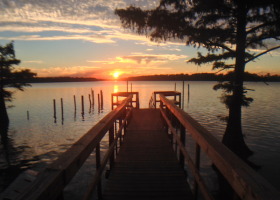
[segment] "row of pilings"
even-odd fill
[[[84,120],[85,114],[85,105],[86,97],[88,97],[89,107],[89,113],[93,113],[95,105],[95,99],[94,90],[91,89],[90,95],[89,93],[88,96],[81,95],[80,97],[80,101],[81,113],[82,120]],[[98,113],[102,112],[104,108],[104,103],[103,92],[104,91],[100,90],[100,93],[97,94],[97,107]],[[55,100],[57,99],[53,99],[53,113],[54,123],[57,123],[57,117],[58,119],[57,112],[57,111],[59,104],[60,103]],[[77,100],[76,95],[73,95],[73,101],[74,115],[74,119],[76,119],[77,113],[77,107],[80,105],[77,105]],[[64,109],[63,98],[60,98],[61,119],[63,125],[64,117]],[[28,114],[28,120],[29,118],[29,112]]]

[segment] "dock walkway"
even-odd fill
[[[120,199],[124,200],[129,199],[145,199],[162,200],[191,199],[192,195],[186,180],[185,174],[176,157],[171,144],[166,133],[164,131],[164,126],[161,115],[159,110],[155,109],[135,109],[132,114],[132,118],[127,128],[127,133],[108,180],[106,184],[103,199],[108,200],[112,199],[116,200]]]
[[[95,152],[96,169],[92,178],[86,185],[79,199],[88,200],[94,198],[109,200],[187,200],[201,198],[209,200],[215,199],[209,190],[200,172],[200,159],[202,151],[217,169],[235,193],[229,193],[225,199],[239,198],[243,200],[280,200],[280,192],[226,147],[209,132],[187,113],[180,109],[180,93],[167,91],[162,92],[155,92],[150,101],[150,109],[139,109],[139,96],[137,92],[112,94],[112,108],[116,107],[89,130],[57,159],[32,179],[27,179],[23,175],[14,187],[9,187],[4,193],[0,195],[0,199],[19,200],[55,200],[64,198],[64,192],[66,187],[71,184],[72,180],[82,169],[86,161]],[[190,155],[185,146],[186,131],[191,135],[191,139],[196,143],[194,153]],[[190,187],[186,180],[183,164],[187,166],[188,172],[194,179],[191,192]],[[107,150],[101,154],[100,148],[104,138],[109,140]],[[104,173],[110,176],[105,182],[102,178],[105,170],[110,163],[110,173]],[[171,145],[167,131],[175,144]],[[119,150],[116,157],[115,150]],[[157,103],[161,104],[158,110]],[[119,102],[122,97],[126,98]],[[225,190],[220,191],[225,194]],[[96,191],[96,196],[92,193]]]

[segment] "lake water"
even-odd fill
[[[34,84],[23,92],[15,92],[12,104],[14,107],[8,109],[10,124],[7,141],[2,141],[0,145],[0,163],[1,177],[10,166],[16,166],[16,168],[25,169],[30,168],[39,171],[58,157],[63,152],[68,148],[111,110],[111,93],[119,91],[126,91],[127,87],[126,82],[90,82],[68,83],[46,83]],[[280,161],[280,107],[278,101],[280,98],[280,83],[270,83],[268,86],[263,83],[246,83],[247,88],[254,89],[256,91],[250,91],[248,95],[254,98],[254,101],[249,108],[243,108],[243,126],[246,142],[251,150],[255,152],[249,160],[262,167],[257,171],[277,188],[280,189]],[[190,96],[189,100],[185,96],[184,110],[197,120],[216,136],[220,140],[224,132],[226,124],[220,120],[217,116],[227,116],[227,108],[221,103],[219,97],[222,91],[216,91],[212,90],[213,86],[216,82],[185,82],[185,94],[187,94],[187,84],[190,84]],[[143,82],[129,82],[129,91],[132,83],[132,90],[140,93],[140,108],[147,108],[150,97],[153,91],[168,90],[174,90],[175,84],[178,91],[182,91],[182,82],[163,81],[161,82]],[[99,113],[97,109],[97,95],[102,89],[104,96],[104,109]],[[95,94],[95,106],[93,110],[90,106],[88,95],[91,94],[91,89],[93,89]],[[85,100],[85,114],[82,118],[81,111],[81,95],[83,95]],[[53,108],[53,99],[56,99],[56,106],[57,118],[55,123]],[[64,112],[63,121],[61,115],[60,99],[63,98]],[[73,95],[76,95],[77,109],[75,114]],[[207,166],[207,160],[202,166],[203,171],[203,165]],[[29,113],[29,119],[27,119],[27,110]]]

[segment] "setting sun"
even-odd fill
[[[120,72],[116,71],[118,72],[114,72],[113,75],[113,76],[115,79],[119,78],[120,74]]]

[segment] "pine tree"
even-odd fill
[[[20,60],[16,59],[13,43],[12,41],[4,46],[0,46],[0,128],[7,127],[9,123],[9,120],[6,106],[5,101],[11,101],[12,99],[12,94],[11,90],[6,90],[7,87],[11,88],[15,88],[19,90],[23,91],[24,87],[27,86],[31,86],[25,81],[28,79],[33,78],[36,74],[27,69],[19,70],[15,70],[14,65],[18,65],[20,64]]]
[[[253,99],[246,96],[246,89],[243,85],[245,68],[246,64],[265,54],[274,50],[280,48],[280,0],[172,0],[161,0],[159,4],[155,9],[147,10],[132,6],[125,9],[116,9],[115,12],[120,18],[123,27],[134,31],[139,34],[144,34],[154,41],[180,40],[184,41],[187,45],[202,49],[207,53],[198,52],[197,57],[188,60],[198,65],[212,63],[213,69],[218,71],[227,70],[233,70],[234,76],[230,82],[222,83],[215,86],[214,89],[223,89],[225,92],[223,97],[223,101],[229,109],[229,114],[227,122],[227,127],[223,139],[223,143],[242,158],[245,158],[252,153],[247,146],[244,141],[241,118],[242,114],[242,105],[249,105]],[[256,54],[254,49],[262,50],[262,52]]]

